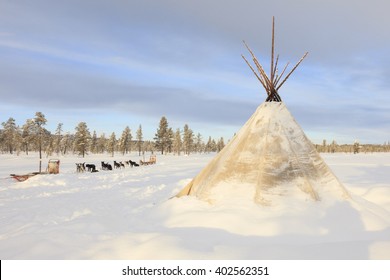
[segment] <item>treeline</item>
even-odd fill
[[[43,113],[37,112],[34,118],[29,119],[21,126],[17,125],[15,119],[11,117],[6,121],[2,123],[2,128],[0,128],[0,152],[13,154],[28,153],[32,151],[38,151],[41,159],[43,152],[48,156],[57,155],[76,154],[84,156],[89,153],[99,154],[100,153],[109,153],[113,156],[117,153],[125,154],[136,151],[140,155],[146,152],[167,154],[168,153],[178,155],[194,153],[200,153],[219,152],[225,145],[223,137],[216,140],[210,137],[205,141],[200,133],[195,134],[186,123],[182,129],[178,128],[174,129],[169,126],[167,118],[163,116],[160,121],[153,140],[144,140],[142,128],[140,124],[134,134],[129,127],[125,127],[121,135],[117,135],[113,132],[107,136],[105,133],[97,135],[96,131],[90,132],[90,130],[85,122],[80,122],[75,128],[74,133],[64,133],[63,128],[63,124],[59,123],[56,129],[53,133],[45,129],[47,121]],[[356,141],[351,144],[338,144],[333,140],[329,145],[325,139],[322,144],[315,144],[317,151],[323,153],[335,153],[340,152],[349,153],[390,152],[390,141],[382,145],[370,144],[361,144]]]
[[[159,152],[163,154],[170,153],[177,155],[195,153],[219,152],[224,146],[224,138],[217,140],[210,138],[205,142],[200,133],[195,134],[187,124],[182,129],[178,128],[175,130],[169,126],[167,118],[163,116],[161,119],[153,140],[144,140],[142,128],[140,124],[134,135],[129,127],[125,127],[121,135],[117,135],[113,132],[109,135],[103,134],[97,135],[96,131],[90,132],[90,130],[85,122],[80,122],[75,128],[74,133],[63,133],[63,124],[59,123],[56,129],[53,133],[44,128],[47,122],[43,113],[37,112],[34,118],[28,119],[24,125],[20,126],[17,125],[14,118],[10,117],[6,122],[2,122],[2,129],[0,129],[0,149],[2,153],[14,153],[18,154],[23,153],[27,154],[32,151],[39,151],[40,155],[44,153],[48,156],[57,155],[76,154],[84,156],[89,153],[109,153],[113,156],[117,153],[125,154],[136,151],[140,155],[146,152],[154,153]]]
[[[362,153],[385,152],[390,152],[390,141],[386,142],[382,145],[378,144],[361,144],[357,141],[351,144],[340,144],[340,145],[334,140],[329,144],[328,145],[326,140],[323,140],[323,143],[321,145],[317,144],[315,144],[315,146],[318,152],[325,153],[340,153],[338,152],[347,153],[355,153],[353,154]]]

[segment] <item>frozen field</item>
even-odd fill
[[[38,170],[38,158],[36,154],[28,156],[0,155],[0,259],[390,259],[390,154],[322,154],[324,159],[351,194],[353,199],[342,201],[295,201],[286,197],[276,197],[274,205],[266,207],[255,204],[244,194],[232,203],[211,205],[191,197],[169,199],[185,186],[206,164],[215,155],[167,156],[157,155],[157,165],[120,169],[92,173],[76,173],[76,162],[94,163],[100,168],[100,161],[140,160],[137,155],[125,156],[90,155],[84,159],[73,156],[61,157],[60,175],[37,175],[24,182],[17,182],[9,177],[10,173],[26,173]],[[44,158],[43,166],[47,165],[48,158]]]

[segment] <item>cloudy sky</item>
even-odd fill
[[[231,138],[265,99],[266,95],[260,84],[242,59],[240,54],[249,55],[241,41],[247,42],[265,67],[269,68],[272,16],[276,17],[276,52],[280,54],[280,63],[295,63],[307,50],[310,54],[279,91],[283,100],[312,141],[319,143],[324,139],[347,143],[357,139],[363,143],[383,143],[390,140],[390,18],[390,2],[386,0],[293,0],[238,0],[191,0],[142,0],[0,0],[0,121],[4,122],[12,116],[20,126],[38,111],[43,112],[48,120],[46,128],[54,132],[58,123],[63,123],[65,131],[73,132],[76,125],[82,121],[86,122],[91,131],[96,130],[98,134],[115,132],[118,137],[127,125],[134,131],[142,124],[145,138],[152,139],[162,115],[166,116],[172,129],[181,128],[187,123],[195,131],[205,136]]]

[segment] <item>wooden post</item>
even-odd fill
[[[295,70],[304,59],[308,54],[308,53],[307,51],[294,67],[289,73],[279,86],[278,85],[277,90],[281,87],[284,83]]]
[[[289,62],[288,62],[279,76],[276,80],[274,86],[275,84],[275,88],[276,87],[280,80],[284,74],[284,73],[287,68],[289,64]]]
[[[244,43],[246,47],[252,56],[253,60],[265,83],[267,87],[267,91],[270,95],[271,92],[272,84],[264,70],[260,63],[259,63],[257,59],[252,51],[246,43],[244,40]]]
[[[271,62],[270,75],[270,79],[273,83],[274,79],[274,35],[275,19],[273,16],[272,29],[272,41],[271,58]]]
[[[264,82],[261,77],[262,76],[258,76],[258,74],[256,72],[247,60],[243,55],[241,55],[242,57],[250,68],[254,74],[263,86],[266,91],[268,91],[268,90]]]

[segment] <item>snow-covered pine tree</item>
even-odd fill
[[[45,145],[45,152],[47,157],[52,156],[53,153],[55,149],[55,140],[52,135],[51,137],[48,137],[46,142]]]
[[[59,123],[57,126],[57,128],[55,134],[55,138],[56,138],[54,142],[54,148],[57,155],[59,155],[61,150],[61,145],[62,131],[63,123]]]
[[[92,135],[91,142],[90,150],[91,152],[96,154],[97,152],[98,154],[98,140],[96,131],[94,130]]]
[[[25,152],[28,156],[29,148],[30,150],[30,145],[33,141],[34,135],[33,136],[34,130],[34,121],[31,119],[27,119],[25,124],[22,127],[22,145]]]
[[[163,153],[164,155],[164,150],[165,152],[168,147],[170,138],[170,136],[167,118],[164,116],[163,116],[160,121],[159,126],[155,135],[155,143],[156,149],[160,150],[162,155]]]
[[[67,154],[68,150],[71,150],[73,146],[73,144],[74,136],[69,133],[71,132],[67,132],[63,137],[61,141],[61,151],[63,155]]]
[[[173,152],[178,155],[180,155],[182,147],[182,145],[181,132],[179,128],[177,128],[175,134],[173,144]]]
[[[122,133],[122,135],[119,141],[119,147],[120,151],[123,155],[126,153],[131,152],[131,147],[132,135],[129,126],[126,126],[126,127]]]
[[[106,133],[102,133],[100,137],[98,138],[97,143],[97,149],[98,153],[104,153],[106,151],[107,145],[107,140],[105,134]]]
[[[137,141],[137,146],[139,154],[140,157],[142,149],[143,143],[143,135],[142,128],[141,124],[140,124],[138,129],[136,133]]]
[[[43,126],[46,125],[47,120],[42,112],[36,112],[35,116],[34,121],[36,128],[36,134],[39,152],[39,156],[40,160],[39,165],[39,172],[41,172],[42,168],[42,149],[43,135],[44,131],[43,130]]]
[[[212,142],[211,136],[209,136],[208,140],[205,146],[205,152],[208,153],[212,152],[212,146],[211,148]]]
[[[183,134],[183,141],[184,153],[187,155],[189,155],[192,149],[193,143],[194,141],[193,136],[194,138],[193,131],[189,128],[188,124],[186,124],[184,125]]]
[[[113,132],[110,137],[107,143],[107,150],[110,154],[111,152],[112,157],[114,157],[114,155],[116,143],[117,142],[115,133]]]
[[[202,139],[202,137],[200,133],[198,133],[195,140],[195,145],[194,149],[197,153],[201,153],[204,149],[204,145]]]
[[[2,134],[2,138],[3,142],[7,148],[8,152],[12,155],[15,150],[15,138],[18,130],[14,119],[11,116],[7,121],[2,123],[3,129]]]
[[[76,128],[74,147],[76,152],[83,157],[85,157],[86,152],[87,153],[90,146],[91,135],[88,128],[86,123],[84,122],[80,122]]]
[[[168,129],[167,147],[168,152],[171,153],[173,148],[174,134],[173,129],[171,128]]]
[[[217,151],[219,152],[223,149],[225,145],[223,137],[221,137],[218,142],[217,145]]]
[[[216,139],[212,139],[211,143],[212,151],[213,152],[217,152],[217,144],[215,140]]]

